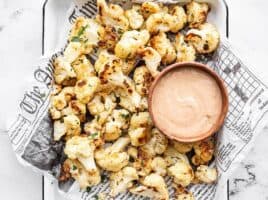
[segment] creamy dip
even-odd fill
[[[152,97],[152,111],[154,114],[154,119],[157,124],[158,128],[167,133],[170,137],[188,138],[197,137],[211,130],[218,120],[221,114],[222,108],[222,93],[215,79],[208,73],[200,69],[192,67],[183,67],[179,68],[175,68],[164,75],[160,79],[156,85]]]

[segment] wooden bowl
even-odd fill
[[[223,123],[228,111],[228,95],[227,90],[222,79],[216,74],[217,73],[207,66],[203,64],[195,62],[183,62],[181,63],[176,63],[169,66],[164,69],[155,79],[150,88],[149,93],[149,97],[148,101],[149,105],[149,111],[153,122],[156,127],[164,134],[171,139],[178,140],[176,141],[188,143],[189,142],[194,142],[202,140],[212,135],[220,129]],[[158,84],[160,79],[165,75],[175,69],[182,68],[183,66],[183,68],[187,67],[196,68],[205,72],[214,78],[220,89],[222,98],[222,107],[221,112],[216,122],[209,131],[190,137],[192,136],[179,137],[181,136],[173,136],[175,135],[170,133],[169,134],[168,129],[159,126],[159,120],[155,114],[154,113],[153,104],[152,102],[156,85]]]

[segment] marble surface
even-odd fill
[[[7,115],[8,106],[12,106],[12,98],[9,98],[10,91],[19,92],[20,86],[13,80],[25,78],[22,74],[16,74],[16,67],[25,68],[25,70],[30,70],[33,63],[41,54],[41,36],[42,5],[45,0],[0,0],[0,52],[1,64],[0,69],[6,72],[0,74],[0,83],[7,83],[11,80],[15,83],[10,87],[1,87],[1,96],[5,97],[0,99],[0,121]],[[268,42],[266,38],[268,23],[268,14],[267,9],[268,5],[268,1],[264,0],[249,0],[237,1],[227,0],[230,11],[230,40],[240,49],[242,49],[245,56],[249,61],[260,68],[257,69],[261,72],[261,76],[268,81],[268,71],[264,67],[268,51]],[[268,159],[266,153],[268,150],[268,129],[265,129],[258,138],[254,147],[246,158],[241,164],[229,181],[229,186],[230,200],[249,200],[253,199],[262,200],[268,200]],[[0,157],[1,161],[0,170],[0,199],[7,200],[15,200],[19,199],[24,200],[42,200],[42,180],[41,175],[33,173],[31,170],[22,166],[17,162],[2,124],[0,123]]]

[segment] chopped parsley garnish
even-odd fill
[[[117,33],[121,35],[122,34],[124,33],[123,29],[119,28],[118,27]]]
[[[90,135],[92,139],[96,139],[99,134],[96,132],[97,133],[93,133]]]
[[[93,196],[94,200],[99,200],[99,199],[98,195],[95,195]]]
[[[72,169],[75,170],[77,169],[77,166],[75,165],[74,164]]]
[[[126,119],[130,118],[129,117],[129,114],[127,114],[121,113],[120,116]]]
[[[78,32],[77,36],[72,37],[71,42],[80,42],[81,40],[81,38],[80,38],[85,31],[88,27],[88,25],[84,26],[82,26],[80,30]],[[87,42],[88,39],[84,41],[85,42]]]
[[[74,36],[73,38],[72,36],[71,42],[80,42],[80,38],[78,36]]]
[[[90,192],[91,191],[91,187],[88,186],[86,189],[87,192]]]

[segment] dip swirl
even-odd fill
[[[155,86],[152,97],[151,108],[154,115],[154,120],[159,129],[168,134],[172,138],[191,138],[198,137],[203,134],[209,132],[217,123],[222,111],[222,94],[219,86],[214,77],[205,71],[198,68],[188,66],[186,67],[175,68],[163,75]]]

